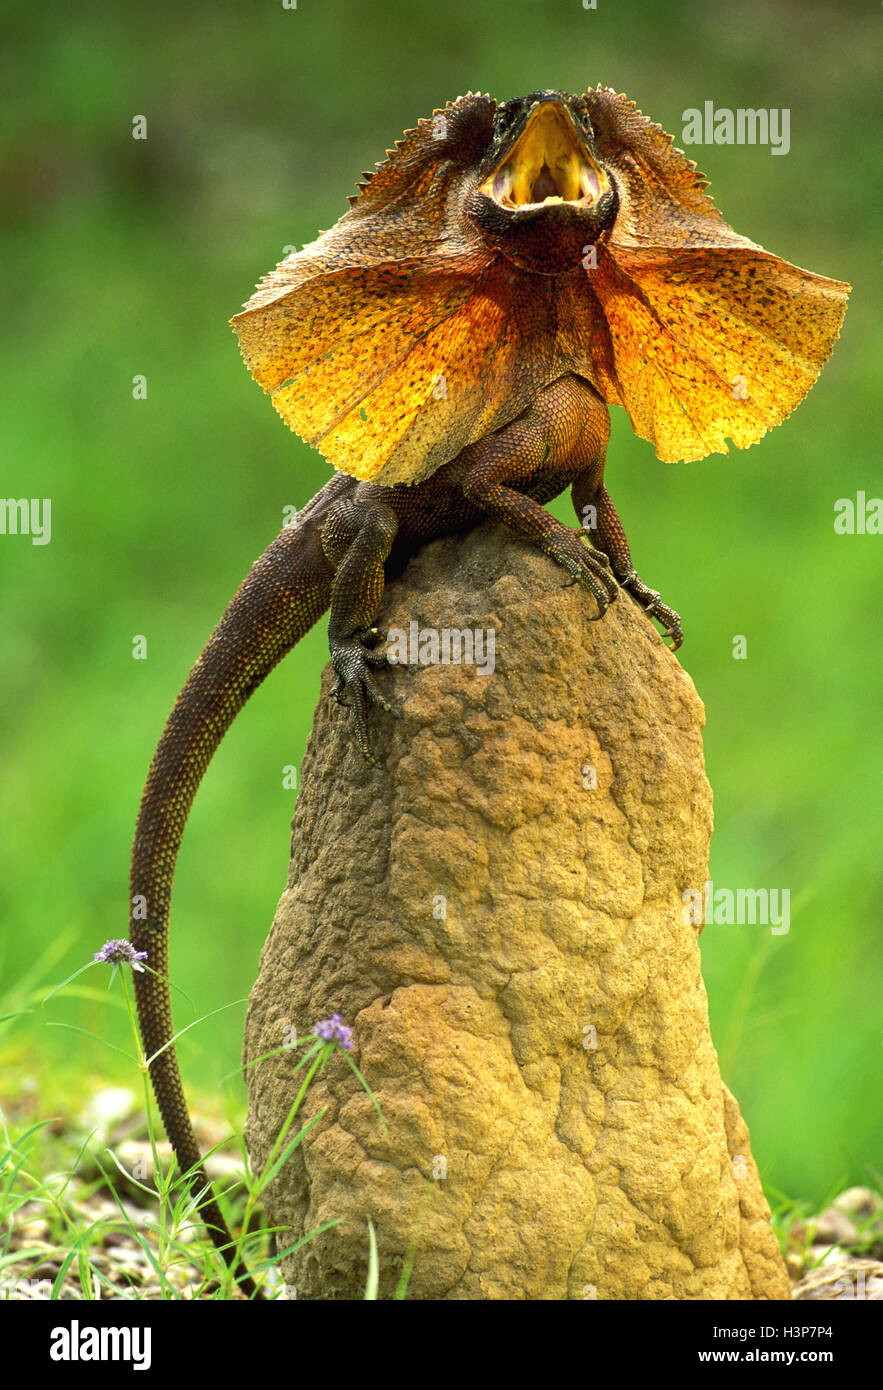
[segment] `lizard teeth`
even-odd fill
[[[496,172],[492,181],[492,195],[495,201],[502,206],[510,209],[563,202],[596,201],[601,192],[598,174],[586,163],[580,162],[578,169],[556,170],[554,175],[545,167],[535,180],[531,180],[524,169],[515,169],[508,163]],[[536,192],[546,196],[536,197]]]
[[[495,175],[493,183],[493,196],[499,202],[507,201],[511,203],[511,174],[508,165],[507,165]]]
[[[580,197],[596,200],[600,194],[600,184],[596,172],[583,162],[580,167],[579,175]]]

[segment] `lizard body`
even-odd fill
[[[138,815],[131,878],[130,938],[154,972],[134,976],[142,1037],[162,1118],[180,1165],[206,1185],[177,1067],[168,986],[168,920],[174,868],[188,813],[205,769],[227,729],[256,686],[327,609],[336,698],[349,702],[361,751],[369,761],[368,712],[372,703],[394,713],[374,677],[386,663],[373,626],[387,573],[428,541],[495,518],[541,549],[593,595],[599,619],[622,587],[681,644],[680,619],[634,572],[625,533],[603,481],[611,404],[621,404],[661,458],[691,458],[725,447],[725,434],[744,448],[789,413],[810,387],[836,339],[848,287],[789,265],[732,232],[704,192],[705,182],[665,134],[622,97],[599,87],[581,97],[543,91],[502,104],[470,94],[407,134],[364,184],[337,225],[269,275],[234,322],[246,361],[286,421],[320,449],[339,471],[261,556],[235,595],[179,695],[152,762]],[[592,517],[592,526],[568,529],[543,508],[569,486],[578,518]],[[201,1209],[213,1239],[231,1265],[230,1233],[212,1198]],[[733,394],[733,377],[749,383],[746,395]]]

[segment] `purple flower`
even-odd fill
[[[129,964],[133,970],[144,971],[140,962],[147,959],[147,951],[136,951],[131,942],[125,939],[113,939],[106,942],[99,952],[94,953],[94,961],[98,963],[109,963],[115,966]]]
[[[341,1017],[338,1013],[334,1013],[331,1018],[318,1022],[312,1029],[313,1034],[326,1041],[336,1041],[344,1050],[351,1050],[353,1046],[352,1037],[352,1028],[342,1022]]]

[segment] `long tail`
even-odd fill
[[[130,939],[136,949],[146,951],[149,971],[134,973],[135,995],[146,1057],[155,1057],[149,1070],[162,1119],[182,1172],[196,1167],[194,1181],[200,1187],[208,1186],[185,1101],[174,1046],[166,1046],[174,1033],[169,989],[168,924],[174,871],[186,821],[199,784],[223,736],[251,694],[290,648],[311,628],[329,605],[332,573],[320,547],[319,529],[329,507],[350,481],[337,474],[288,527],[284,529],[255,564],[236,593],[191,672],[173,708],[151,763],[137,819],[130,878]],[[211,1197],[200,1209],[210,1236],[238,1277],[242,1272],[232,1254],[232,1239],[216,1201]],[[239,1281],[244,1293],[254,1296],[254,1285],[248,1276]]]

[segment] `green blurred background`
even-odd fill
[[[784,257],[855,286],[842,337],[817,386],[793,418],[750,450],[686,467],[661,465],[615,409],[607,475],[642,574],[681,611],[688,639],[680,655],[707,707],[706,757],[717,809],[711,871],[717,886],[791,888],[791,933],[774,938],[763,927],[709,926],[702,939],[704,969],[723,1074],[743,1105],[762,1175],[769,1187],[814,1201],[880,1165],[880,797],[880,537],[834,535],[835,499],[881,491],[871,407],[883,365],[874,335],[880,267],[873,184],[880,6],[791,0],[729,4],[562,0],[355,4],[350,0],[181,7],[163,0],[148,8],[101,4],[5,16],[0,202],[5,297],[0,452],[3,495],[53,498],[53,539],[45,548],[2,536],[2,982],[11,990],[38,961],[53,984],[126,928],[127,861],[137,803],[151,752],[179,686],[237,583],[279,528],[285,504],[302,505],[328,477],[323,459],[288,432],[243,366],[228,322],[264,271],[340,217],[357,179],[416,118],[471,88],[504,98],[538,87],[616,86],[680,139],[685,107],[789,107],[792,151],[782,158],[763,147],[691,147],[734,227]],[[172,918],[173,975],[203,1014],[247,993],[286,873],[292,799],[281,770],[301,758],[327,650],[320,625],[252,700],[210,770],[185,839]],[[101,1070],[133,1080],[121,1059],[77,1035],[44,1026],[50,1016],[123,1041],[119,1013],[95,1002],[55,999],[7,1034],[5,1064],[61,1082]],[[180,1050],[186,1081],[216,1090],[239,1059],[242,1007],[189,1032]],[[132,660],[134,635],[147,635],[148,660]],[[148,140],[130,138],[134,116],[147,116]],[[747,635],[748,660],[732,659],[734,635]],[[147,400],[132,400],[134,375],[147,376]],[[571,521],[566,497],[553,509]]]

